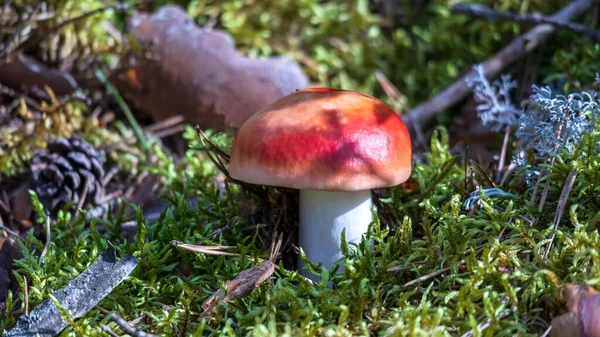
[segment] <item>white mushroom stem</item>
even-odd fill
[[[345,229],[345,237],[347,242],[360,242],[362,235],[367,232],[369,224],[373,221],[372,209],[371,190],[366,190],[351,192],[338,192],[311,190],[300,190],[299,244],[310,260],[316,263],[322,263],[325,268],[331,268],[338,259],[342,258],[341,249],[341,240],[342,230]],[[299,270],[301,274],[312,279],[317,278],[305,269],[302,261],[299,257]],[[341,272],[344,264],[340,261]]]

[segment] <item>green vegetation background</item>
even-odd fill
[[[257,235],[242,235],[241,201],[236,197],[237,187],[231,186],[228,196],[221,199],[211,177],[217,172],[200,150],[189,149],[184,170],[165,155],[158,166],[145,169],[165,176],[170,192],[165,196],[171,204],[156,223],[147,222],[137,210],[137,232],[130,240],[119,235],[123,216],[98,221],[86,228],[82,217],[74,219],[64,212],[52,230],[52,241],[41,265],[36,255],[45,244],[30,234],[22,247],[26,254],[17,272],[28,277],[30,309],[84,270],[107,246],[114,245],[118,252],[136,255],[141,261],[134,274],[100,303],[101,308],[117,312],[127,320],[148,315],[137,327],[162,336],[314,336],[378,335],[387,336],[458,336],[472,329],[473,336],[537,336],[565,307],[560,287],[571,281],[595,286],[600,282],[599,238],[600,206],[593,197],[600,187],[600,158],[594,144],[600,141],[597,131],[587,136],[577,152],[559,157],[549,177],[549,198],[542,213],[528,203],[532,191],[517,189],[521,176],[517,175],[508,190],[517,196],[511,199],[483,199],[481,208],[469,213],[462,207],[467,194],[462,158],[450,155],[447,132],[440,126],[431,137],[431,151],[425,154],[426,164],[416,164],[413,175],[419,188],[409,193],[401,187],[394,187],[386,200],[398,226],[384,229],[377,220],[368,236],[375,243],[361,242],[356,253],[349,253],[345,273],[333,276],[322,270],[323,283],[312,287],[291,270],[279,269],[271,280],[247,298],[229,303],[215,318],[198,319],[201,302],[240,272],[257,264],[250,257],[266,257],[266,252],[258,248]],[[212,22],[232,34],[242,52],[255,56],[286,54],[301,62],[313,80],[324,85],[364,91],[385,99],[373,75],[378,69],[388,76],[405,97],[399,109],[414,105],[436,94],[463,72],[494,53],[529,27],[513,23],[478,21],[450,13],[450,6],[459,1],[439,0],[425,1],[422,9],[411,8],[412,1],[398,1],[402,14],[379,13],[365,1],[283,0],[279,1],[237,0],[210,1],[195,0],[171,2],[159,1],[154,4],[179,3],[201,24]],[[588,40],[562,30],[534,56],[539,68],[534,74],[536,84],[552,83],[567,91],[589,87],[598,68],[600,48]],[[543,259],[540,253],[547,243],[560,191],[569,171],[577,170],[578,178],[548,260]],[[501,10],[552,13],[570,1],[542,0],[476,1]],[[59,336],[104,336],[102,324],[119,329],[94,309],[83,318],[72,322]],[[212,256],[181,251],[169,246],[171,240],[210,245],[235,245],[242,257]],[[99,16],[72,30],[98,44],[111,43],[98,27]],[[101,6],[98,0],[54,2],[65,17]],[[5,314],[23,307],[23,291],[8,300]],[[531,70],[525,59],[507,69],[517,78]],[[15,322],[11,315],[0,315],[0,328],[10,328]],[[446,270],[437,276],[409,286],[404,285],[426,274]],[[110,11],[104,16],[123,26],[124,18]],[[191,145],[198,146],[194,132],[189,128],[185,134]],[[230,229],[211,239],[209,233],[228,224]],[[218,141],[227,150],[230,139],[222,134]],[[594,13],[588,14],[583,23],[594,24]],[[531,214],[540,220],[533,226],[526,221]],[[393,266],[407,266],[402,272],[388,272]],[[492,323],[483,331],[477,324],[487,320]],[[197,207],[186,199],[195,195],[199,200]],[[185,275],[180,270],[188,265],[192,273]],[[103,226],[108,234],[100,234],[97,226]],[[325,285],[328,280],[333,283],[333,290]]]

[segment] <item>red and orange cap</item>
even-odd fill
[[[412,166],[412,153],[410,135],[403,121],[391,108],[381,101],[365,94],[346,90],[323,88],[311,88],[297,91],[280,99],[258,112],[246,121],[239,130],[232,147],[229,170],[232,177],[250,183],[293,188],[338,191],[356,191],[397,185],[407,180],[410,175]]]

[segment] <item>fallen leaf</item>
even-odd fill
[[[11,203],[11,207],[12,213],[14,217],[19,223],[22,228],[20,228],[21,231],[25,231],[31,228],[31,223],[29,220],[31,217],[33,209],[32,208],[31,196],[29,195],[28,188],[28,184],[23,184],[20,188],[14,191],[14,197]]]
[[[31,94],[36,95],[41,98],[48,98],[47,93],[44,91],[46,86],[50,88],[55,95],[59,96],[71,94],[77,89],[78,85],[74,78],[70,74],[54,69],[48,67],[25,55],[19,53],[12,56],[3,62],[0,62],[0,83],[8,87],[26,94]]]
[[[169,4],[151,15],[137,12],[132,15],[129,26],[141,49],[140,53],[124,57],[124,73],[113,76],[113,80],[126,97],[130,98],[142,112],[160,120],[179,114],[183,115],[187,123],[198,124],[203,128],[226,129],[236,129],[248,118],[263,107],[294,91],[309,86],[308,78],[298,64],[286,57],[254,59],[243,56],[236,51],[234,41],[227,33],[214,29],[204,29],[196,25],[183,9]]]
[[[600,337],[600,295],[596,294],[582,298],[578,306],[578,310],[577,314],[578,318],[578,323],[580,328],[580,332],[582,337]]]
[[[200,317],[213,315],[218,305],[222,303],[226,303],[234,299],[240,299],[249,295],[274,273],[275,265],[271,260],[266,260],[259,265],[243,271],[235,279],[230,281],[226,281],[227,292],[225,294],[222,289],[220,289],[212,294],[202,305],[203,312],[202,312]]]
[[[567,305],[567,309],[569,312],[578,313],[578,307],[582,299],[586,298],[586,297],[598,294],[598,291],[591,287],[586,285],[582,285],[568,284],[565,288],[565,294]]]
[[[577,324],[577,316],[573,313],[567,313],[557,317],[553,319],[551,324],[552,328],[551,333],[551,337],[580,337],[579,328]]]
[[[565,288],[565,294],[568,312],[554,318],[551,324],[552,326],[551,337],[600,337],[600,293],[590,286],[569,284]]]

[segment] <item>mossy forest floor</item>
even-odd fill
[[[40,263],[38,256],[45,243],[31,235],[20,245],[26,256],[17,262],[19,275],[26,276],[29,282],[28,305],[32,308],[81,272],[105,249],[113,245],[119,254],[129,253],[139,258],[139,265],[129,277],[83,318],[75,321],[60,335],[103,335],[101,325],[116,326],[105,318],[105,311],[114,311],[129,321],[144,316],[136,328],[162,335],[255,335],[328,335],[448,336],[464,334],[510,336],[537,335],[545,330],[553,317],[565,311],[562,287],[568,283],[582,283],[594,285],[598,282],[599,206],[593,195],[600,180],[598,173],[599,157],[585,155],[586,147],[597,143],[598,134],[593,133],[586,137],[578,156],[559,158],[547,178],[550,188],[541,212],[530,202],[531,189],[509,198],[484,198],[470,211],[465,210],[464,203],[472,178],[465,179],[465,171],[458,158],[448,152],[446,131],[439,129],[434,135],[425,162],[416,164],[410,190],[405,186],[394,187],[379,201],[386,220],[379,217],[363,241],[347,254],[345,272],[337,274],[315,268],[323,282],[312,285],[282,262],[272,276],[249,296],[226,304],[212,316],[199,318],[202,303],[229,280],[235,279],[241,271],[258,265],[257,258],[266,258],[268,253],[262,229],[243,231],[248,225],[241,215],[249,202],[264,207],[265,200],[242,198],[239,186],[229,184],[223,197],[211,179],[214,171],[190,170],[187,181],[174,185],[164,196],[169,205],[156,221],[145,220],[139,208],[131,219],[118,217],[95,221],[86,227],[81,215],[74,219],[63,213],[52,227],[47,253]],[[234,246],[239,256],[219,256],[186,251],[172,247],[172,240],[209,246]],[[572,169],[578,174],[568,198],[563,217],[557,220],[555,215],[563,185]],[[7,311],[23,310],[24,292],[9,299]],[[121,224],[134,220],[137,228],[128,234],[122,234]],[[14,325],[14,315],[6,315],[1,322],[6,328]],[[265,189],[275,199],[288,192]],[[191,203],[188,196],[197,196],[197,202]],[[296,256],[291,249],[283,253]],[[553,232],[553,222],[559,225]]]
[[[305,261],[321,281],[314,284],[298,274],[295,261],[302,252],[297,246],[298,194],[296,190],[236,183],[227,178],[227,157],[234,134],[221,128],[204,127],[202,138],[187,117],[173,116],[160,128],[136,105],[146,97],[119,94],[127,89],[117,80],[124,76],[139,95],[150,74],[117,68],[142,48],[126,33],[128,10],[154,10],[170,1],[107,7],[98,14],[58,27],[47,43],[30,44],[41,38],[29,31],[41,31],[106,4],[98,0],[74,1],[45,1],[46,7],[17,1],[6,4],[0,22],[12,28],[9,33],[0,32],[0,66],[12,55],[23,55],[58,72],[49,72],[59,84],[71,72],[84,89],[63,94],[55,93],[61,86],[28,91],[0,76],[0,239],[0,309],[0,330],[10,331],[20,318],[80,274],[106,250],[113,247],[119,257],[131,254],[139,260],[134,272],[80,319],[62,312],[69,325],[58,336],[102,336],[127,334],[108,314],[115,313],[145,333],[168,336],[548,336],[552,320],[568,311],[565,288],[570,284],[600,287],[600,103],[597,97],[600,44],[566,30],[559,30],[548,44],[503,69],[509,76],[490,83],[477,65],[529,28],[525,23],[480,21],[451,12],[452,0],[416,1],[389,11],[379,1],[283,1],[277,6],[258,1],[254,7],[243,1],[177,1],[197,23],[226,30],[233,35],[240,53],[251,58],[285,54],[300,64],[313,84],[357,90],[377,96],[402,112],[443,90],[461,74],[476,68],[469,97],[423,126],[423,135],[414,138],[413,173],[405,184],[373,191],[375,220],[360,244],[343,244],[345,271],[326,270]],[[70,203],[49,211],[30,184],[33,154],[45,151],[48,138],[78,136],[106,154],[106,166],[118,168],[105,192],[113,202],[97,216]],[[229,300],[217,300],[215,310],[205,311],[203,303],[246,270],[260,265],[279,244],[273,273],[253,291]],[[478,1],[502,11],[552,13],[570,1],[510,1]],[[592,28],[599,26],[591,9],[580,20]],[[10,265],[9,245],[22,254]],[[584,313],[593,319],[600,308],[591,304]],[[181,243],[205,247],[202,252],[192,251]],[[12,274],[12,287],[1,283]],[[26,15],[39,11],[51,16]],[[574,329],[563,335],[576,336]]]

